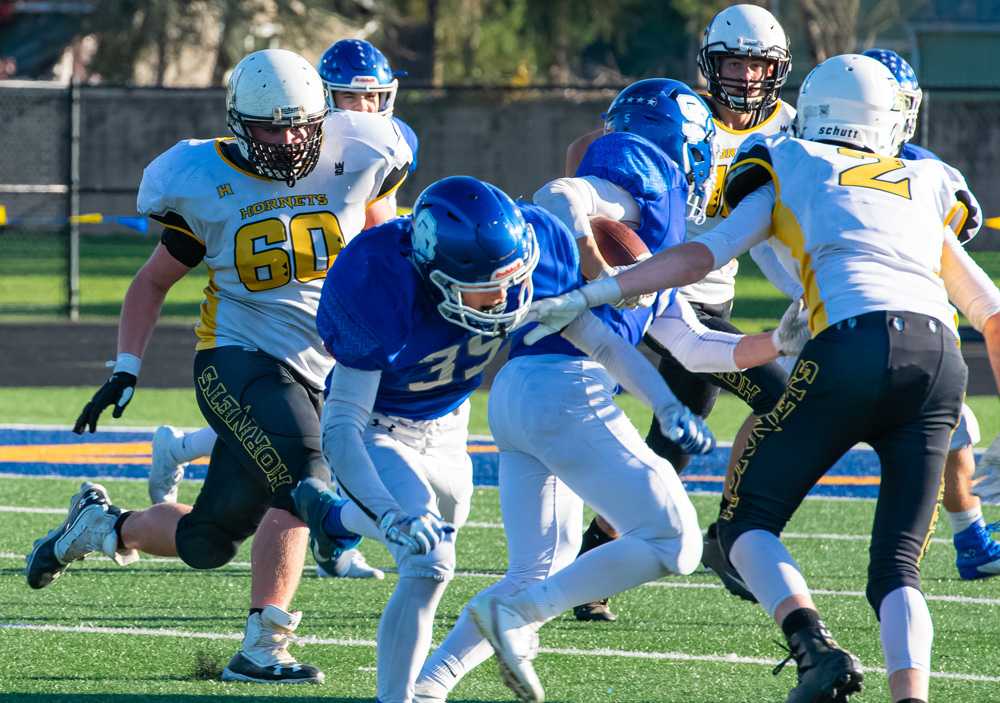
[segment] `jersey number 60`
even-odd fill
[[[296,214],[288,223],[288,227],[276,217],[249,223],[238,230],[235,237],[235,263],[240,280],[249,291],[256,292],[274,289],[287,284],[294,278],[303,283],[324,277],[339,252],[345,245],[339,222],[333,213],[326,211]],[[280,246],[290,238],[294,264],[286,247]]]

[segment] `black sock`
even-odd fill
[[[793,611],[786,616],[781,623],[781,627],[786,637],[789,638],[794,634],[802,629],[818,627],[821,623],[818,612],[810,608],[800,608]]]
[[[120,550],[126,549],[122,538],[122,528],[125,522],[134,511],[122,511],[118,516],[114,525],[114,530],[117,536],[117,548]]]
[[[583,535],[579,556],[597,547],[614,540],[615,538],[607,534],[600,526],[596,517],[595,517],[586,530]]]
[[[249,613],[251,616],[256,613],[258,614],[262,613],[263,609],[264,608],[250,608]]]

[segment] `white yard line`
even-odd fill
[[[542,647],[540,653],[574,657],[622,658],[661,661],[694,662],[720,664],[741,664],[773,667],[777,658],[771,659],[741,656],[734,653],[721,655],[700,655],[681,652],[636,651],[607,648],[592,649],[570,648],[550,648]],[[101,634],[131,636],[165,637],[240,641],[244,635],[240,632],[220,633],[190,631],[165,628],[120,628],[89,626],[72,626],[16,623],[0,623],[0,629],[77,634]],[[303,636],[295,638],[300,644],[309,645],[374,648],[377,643],[373,640],[323,638],[312,636]],[[1000,683],[1000,676],[950,672],[932,672],[931,677],[960,681]],[[885,669],[865,667],[864,671],[885,674]]]
[[[646,583],[639,587],[646,588],[689,589],[702,590],[718,590],[722,588],[721,583],[686,581],[675,578],[670,580],[663,580]],[[943,602],[992,607],[1000,607],[1000,598],[992,598],[951,595],[942,595],[924,594],[927,600],[933,602]],[[812,594],[817,595],[851,598],[866,598],[866,593],[859,591],[849,591],[818,589],[812,589]],[[497,573],[457,570],[455,576],[467,578],[477,578],[499,580],[502,576]],[[141,562],[184,565],[180,558],[158,557],[150,557],[143,555]],[[250,568],[250,562],[233,561],[215,571],[233,570],[244,571]],[[0,560],[9,559],[23,561],[25,554],[13,552],[0,552]],[[91,555],[87,560],[104,561],[112,561],[107,557],[100,555]],[[311,564],[306,566],[304,573],[311,575],[314,569]],[[394,573],[395,569],[387,568],[387,572]]]

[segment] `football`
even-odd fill
[[[619,221],[605,217],[599,216],[591,218],[590,222],[595,241],[606,262],[611,266],[619,266],[630,265],[649,257],[650,251],[638,235],[627,225]]]

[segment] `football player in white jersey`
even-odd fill
[[[384,55],[369,42],[345,38],[332,44],[323,55],[317,67],[324,84],[331,113],[342,111],[376,113],[392,120],[410,147],[412,155],[409,174],[415,170],[418,141],[412,129],[392,113],[398,82]],[[189,433],[167,425],[155,429],[152,441],[152,453],[148,488],[151,502],[176,502],[179,483],[183,478],[185,465],[199,458],[210,456],[217,434],[209,426]],[[329,560],[317,560],[316,571],[320,577],[372,578],[383,579],[383,571],[368,565],[360,550],[353,548],[344,550]],[[368,211],[365,228],[380,224],[395,214],[396,207],[395,193],[375,203]]]
[[[348,240],[362,229],[371,204],[391,193],[405,178],[410,149],[386,120],[347,112],[328,119],[324,89],[316,70],[299,55],[283,50],[264,50],[247,55],[233,70],[227,89],[228,124],[236,138],[181,141],[147,166],[139,189],[138,210],[165,225],[161,241],[130,287],[123,302],[115,371],[80,414],[74,432],[95,431],[102,410],[113,405],[115,418],[122,414],[133,395],[143,355],[168,289],[203,260],[210,273],[198,327],[194,371],[196,396],[203,415],[218,435],[205,482],[194,506],[164,502],[134,513],[112,505],[104,487],[87,481],[73,499],[65,522],[35,543],[25,570],[30,587],[45,588],[73,562],[96,550],[124,564],[142,553],[179,557],[192,568],[213,569],[230,562],[245,539],[253,535],[250,609],[243,644],[224,670],[222,679],[271,683],[322,682],[322,671],[294,660],[286,648],[302,614],[288,611],[302,572],[309,532],[292,499],[292,489],[305,477],[328,483],[331,475],[321,452],[319,415],[324,379],[334,363],[316,333],[315,316],[326,272]]]
[[[813,337],[801,353],[779,405],[755,426],[718,522],[720,543],[755,597],[782,628],[800,675],[788,701],[844,701],[860,689],[861,673],[858,660],[836,644],[823,624],[800,570],[778,536],[809,490],[838,458],[860,440],[869,443],[881,458],[881,483],[872,532],[867,597],[880,620],[882,644],[893,702],[927,702],[933,627],[920,586],[919,563],[929,538],[951,432],[958,423],[967,374],[958,346],[952,301],[985,336],[993,368],[1000,369],[1000,291],[964,250],[946,222],[965,186],[960,174],[937,160],[906,161],[896,158],[905,118],[899,85],[886,67],[868,56],[846,55],[829,59],[811,72],[801,89],[795,139],[782,135],[747,140],[729,173],[724,193],[732,215],[703,237],[661,253],[618,276],[534,305],[533,315],[555,330],[585,307],[689,281],[770,236],[780,255],[792,257],[804,289]]]
[[[715,191],[705,209],[705,218],[688,222],[688,240],[694,239],[717,224],[728,212],[721,195],[726,173],[743,141],[752,134],[772,134],[788,130],[796,111],[779,97],[792,63],[786,35],[777,19],[765,9],[755,5],[737,4],[720,11],[706,28],[698,58],[699,68],[708,85],[708,94],[704,96],[713,113],[716,130],[713,142],[713,156]],[[771,411],[782,392],[787,374],[778,362],[734,373],[696,373],[689,370],[673,355],[654,344],[650,346],[661,355],[659,371],[680,400],[702,417],[708,417],[722,387],[744,400],[752,411],[734,439],[726,482],[756,417]],[[703,324],[715,331],[740,333],[729,321],[733,306],[738,262],[733,259],[681,291]],[[797,281],[777,260],[768,243],[753,248],[750,253],[769,280],[794,301],[803,293]],[[681,472],[690,460],[652,422],[646,439],[649,445]],[[720,553],[713,523],[708,529],[703,556],[704,563],[717,572],[729,588],[739,592],[740,586],[720,565]],[[567,150],[566,176],[574,176],[589,145],[604,133],[600,129],[578,138]],[[598,515],[584,534],[581,554],[613,538],[613,529]],[[605,601],[575,607],[574,613],[579,620],[615,620]]]
[[[969,580],[1000,575],[1000,545],[990,534],[1000,529],[1000,523],[986,524],[983,517],[979,486],[974,486],[973,480],[977,470],[973,448],[980,438],[977,418],[968,405],[963,404],[962,419],[953,435],[946,465],[942,503],[953,532],[953,543],[956,550],[956,567],[962,579]],[[904,159],[939,159],[936,154],[909,141],[914,136],[922,95],[914,70],[902,57],[892,50],[873,48],[863,54],[878,60],[893,73],[907,102],[904,142],[898,155]],[[967,190],[957,210],[957,216],[949,221],[963,245],[974,237],[982,224],[982,210],[972,192]],[[985,471],[991,462],[984,456],[982,463]]]

